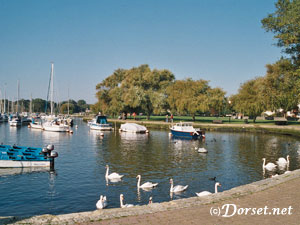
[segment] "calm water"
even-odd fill
[[[300,143],[298,139],[288,136],[242,133],[207,132],[205,142],[195,141],[174,140],[169,138],[168,131],[152,130],[149,135],[136,135],[124,133],[106,132],[103,138],[98,132],[89,130],[88,125],[77,119],[78,129],[74,129],[74,135],[62,134],[29,129],[25,126],[20,128],[13,128],[4,123],[0,125],[0,142],[7,144],[16,144],[25,146],[40,147],[52,143],[60,156],[56,159],[55,174],[47,171],[36,171],[17,169],[0,169],[0,216],[28,216],[40,214],[59,214],[95,210],[95,205],[100,195],[107,195],[109,208],[119,207],[119,194],[124,193],[126,203],[143,205],[147,204],[149,197],[153,196],[153,202],[171,201],[169,178],[173,178],[175,184],[189,185],[188,190],[179,195],[173,195],[173,199],[190,197],[195,196],[195,192],[207,190],[214,192],[214,182],[208,179],[216,176],[222,187],[218,190],[223,191],[240,185],[263,179],[262,164],[262,158],[266,157],[268,161],[274,162],[280,157],[289,154],[291,158],[290,170],[300,169]],[[138,174],[142,174],[142,183],[148,181],[159,183],[158,187],[148,192],[142,190],[138,192],[136,186],[136,178]],[[107,184],[105,180],[105,164],[110,165],[110,172],[117,172],[125,175],[121,182]],[[208,155],[196,153],[195,147],[204,147],[208,149]]]

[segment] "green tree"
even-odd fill
[[[261,115],[261,113],[267,109],[265,102],[265,100],[263,97],[262,91],[264,88],[263,84],[264,80],[263,76],[258,78],[254,79],[246,82],[242,84],[238,91],[238,94],[234,95],[230,98],[231,103],[233,107],[237,112],[241,112],[254,118],[254,123],[257,116]]]
[[[275,12],[270,14],[262,20],[262,24],[264,29],[269,32],[272,32],[276,35],[274,36],[278,41],[277,46],[284,48],[284,52],[292,56],[292,58],[296,64],[300,65],[300,31],[299,33],[300,25],[300,0],[277,0],[279,1],[275,4],[276,8]]]
[[[194,120],[196,113],[205,112],[209,110],[208,90],[210,89],[209,84],[208,86],[208,81],[202,80],[193,81],[191,78],[184,80],[179,80],[175,81],[173,85],[167,88],[167,101],[170,107],[171,111],[182,115],[191,114]]]
[[[286,112],[296,108],[299,103],[299,96],[300,92],[298,87],[300,87],[300,73],[296,70],[294,65],[287,59],[282,59],[275,63],[276,64],[271,64],[267,65],[267,73],[264,79],[264,88],[262,92],[268,108],[273,111],[283,109],[284,115]]]
[[[142,66],[132,68],[128,70],[120,69],[117,70],[103,81],[96,86],[98,102],[92,107],[94,111],[100,111],[103,113],[107,113],[114,115],[124,112],[137,113],[141,112],[146,114],[148,119],[153,112],[162,112],[164,107],[166,107],[166,103],[164,98],[161,97],[165,95],[166,87],[174,81],[175,77],[169,70],[151,70],[148,65],[140,65]]]

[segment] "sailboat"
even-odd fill
[[[9,120],[9,125],[12,126],[21,126],[22,124],[22,120],[20,115],[19,114],[19,81],[18,79],[17,86],[17,101],[16,110],[16,114],[10,115]]]
[[[54,83],[54,64],[55,63],[51,62],[51,66],[50,85],[50,113],[51,115],[46,118],[49,120],[44,123],[43,124],[43,130],[47,131],[60,132],[69,132],[69,126],[66,125],[62,123],[60,123],[59,118],[55,117],[54,113],[53,112],[54,105],[53,104]]]

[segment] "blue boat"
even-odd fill
[[[0,168],[9,168],[32,167],[50,167],[50,169],[54,169],[54,158],[58,157],[58,156],[57,152],[53,151],[54,150],[54,146],[53,145],[49,145],[45,148],[39,148],[20,146],[12,145],[14,146],[6,145],[2,145],[1,143],[0,148]]]
[[[170,127],[171,133],[173,137],[185,138],[190,139],[196,139],[204,137],[203,135],[204,135],[202,131],[200,129],[196,129],[193,127],[191,122],[181,122],[175,124]]]
[[[99,115],[89,123],[90,129],[95,130],[101,130],[103,131],[108,130],[112,130],[112,124],[108,123],[107,120],[106,116],[103,116]]]

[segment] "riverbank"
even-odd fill
[[[121,209],[121,208],[98,210],[88,212],[74,213],[62,215],[45,215],[28,218],[20,217],[12,217],[0,218],[0,224],[159,224],[251,224],[298,224],[300,219],[300,196],[297,190],[300,183],[300,170],[296,170],[289,173],[255,182],[205,197],[193,197],[186,199],[173,200],[173,201]],[[245,208],[250,208],[246,214]],[[226,212],[226,207],[230,207],[227,213]],[[231,217],[222,217],[222,215],[226,215]]]
[[[236,132],[251,132],[264,133],[279,134],[296,136],[300,137],[300,125],[277,125],[261,124],[255,123],[257,124],[233,124],[227,123],[229,124],[222,124],[200,123],[196,122],[192,124],[196,128],[200,128],[205,131],[213,131]],[[137,123],[146,126],[147,128],[158,129],[168,129],[173,123],[167,123],[163,121],[145,121],[127,120],[107,119],[111,124],[112,122],[114,127],[119,127],[121,123],[132,122]]]

